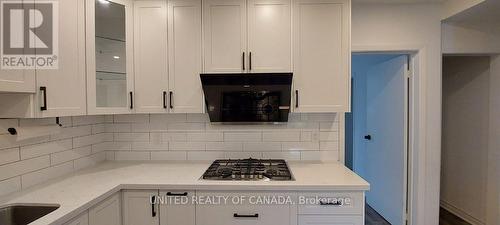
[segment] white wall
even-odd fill
[[[448,18],[456,14],[474,6],[485,1],[486,0],[446,0],[443,5],[441,15],[441,17],[443,20]]]
[[[443,61],[443,119],[441,189],[441,201],[443,206],[456,214],[468,217],[477,224],[486,222],[486,197],[487,183],[488,157],[488,148],[490,115],[489,108],[490,103],[489,99],[490,93],[489,89],[490,77],[490,62],[489,57],[445,57]]]
[[[415,160],[424,164],[419,164],[418,171],[414,174],[418,187],[412,187],[418,191],[415,195],[414,216],[414,224],[429,225],[437,225],[439,218],[439,199],[441,131],[440,123],[441,119],[441,17],[440,7],[438,4],[427,3],[423,4],[353,4],[352,11],[352,41],[353,51],[374,50],[397,50],[412,49],[419,50],[419,59],[421,63],[419,68],[421,79],[416,82],[416,96],[422,97],[415,103],[418,110],[415,115],[416,121],[421,123],[414,125],[419,130],[416,134],[418,146],[415,150]]]
[[[446,22],[442,24],[442,42],[443,54],[483,54],[500,53],[500,22],[495,23],[491,22],[478,21],[474,22],[463,22]]]

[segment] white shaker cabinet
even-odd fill
[[[248,70],[255,73],[264,72],[288,72],[292,71],[291,64],[292,59],[291,54],[291,11],[290,0],[248,0]]]
[[[121,193],[117,193],[93,207],[89,209],[89,225],[122,225],[121,210]]]
[[[247,70],[248,66],[246,62],[247,37],[246,14],[246,0],[205,0],[203,3],[204,43],[204,70],[208,73],[243,72]]]
[[[298,225],[333,225],[331,224],[338,225],[360,225],[364,224],[364,221],[363,216],[320,216],[316,215],[312,216],[304,216],[300,215],[298,219]]]
[[[295,112],[342,112],[349,111],[350,107],[350,30],[350,0],[294,0],[294,20],[293,36],[294,56],[294,102],[293,103]]]
[[[86,87],[85,64],[85,0],[68,0],[66,1],[59,1],[58,23],[59,21],[58,38],[59,45],[58,48],[58,69],[36,69],[37,95],[35,99],[35,112],[37,112],[37,117],[48,117],[65,116],[86,115]]]
[[[196,193],[192,191],[160,191],[160,196],[165,196],[171,199],[171,203],[175,203],[175,200],[179,201],[180,203],[182,199],[189,201],[187,203],[175,204],[167,204],[169,203],[160,205],[160,225],[196,225],[195,205],[190,201]]]
[[[167,93],[169,85],[168,81],[167,38],[167,1],[134,1],[134,38],[135,84],[135,111],[138,113],[147,113],[168,112],[167,103]]]
[[[18,70],[4,69],[0,69],[0,92],[24,93],[35,93],[35,70],[24,70],[20,69]]]
[[[151,204],[152,200],[150,199],[154,196],[158,196],[158,190],[127,190],[123,192],[123,225],[158,225],[160,220],[159,217],[158,205]]]
[[[171,113],[203,113],[203,96],[200,77],[202,70],[202,41],[201,0],[172,0],[168,2],[168,50],[169,58],[168,62],[169,68],[169,80],[168,107]]]

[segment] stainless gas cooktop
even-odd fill
[[[215,160],[202,176],[202,179],[209,180],[276,180],[285,181],[294,180],[285,160],[279,159],[257,159],[249,158],[247,159],[225,159]]]

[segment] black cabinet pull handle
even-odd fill
[[[130,98],[130,109],[133,109],[134,105],[133,104],[133,92],[131,91],[129,92]]]
[[[298,108],[299,106],[299,91],[297,90],[295,90],[295,108]]]
[[[166,109],[167,107],[166,102],[166,98],[167,92],[165,91],[163,91],[163,108]]]
[[[372,139],[371,135],[367,135],[363,137],[365,138],[363,139],[370,140]]]
[[[169,94],[169,105],[170,109],[173,109],[174,108],[173,103],[173,91],[170,91]]]
[[[152,212],[151,213],[152,217],[156,217],[156,213],[157,215],[155,207],[156,200],[156,196],[151,196],[151,208]]]
[[[47,88],[43,86],[41,86],[40,89],[40,93],[41,95],[43,91],[43,106],[40,107],[41,112],[42,111],[46,111],[47,109]]]
[[[179,193],[167,192],[167,194],[165,195],[170,196],[186,196],[189,194],[187,192]]]
[[[343,204],[339,201],[333,202],[326,202],[320,201],[320,205],[326,205],[335,206],[339,206]]]
[[[253,70],[252,69],[252,52],[249,52],[249,71]]]
[[[258,218],[259,216],[259,214],[258,213],[249,215],[244,215],[246,214],[241,215],[237,213],[235,213],[234,212],[233,217],[238,218]]]
[[[242,70],[244,71],[246,69],[245,66],[245,52],[243,52],[242,55]]]

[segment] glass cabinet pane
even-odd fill
[[[120,4],[105,0],[95,0],[95,49],[96,69],[96,107],[126,107],[127,103],[127,90],[126,51],[126,33],[125,6]]]

